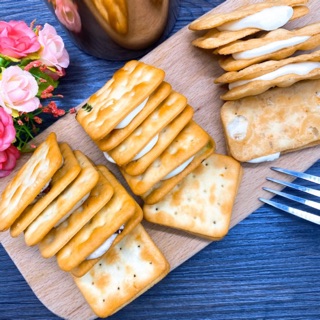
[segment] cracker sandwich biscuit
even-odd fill
[[[222,68],[227,71],[237,71],[254,64],[269,60],[280,60],[289,57],[299,50],[305,50],[303,51],[314,49],[320,45],[320,23],[314,23],[298,29],[291,30],[279,29],[266,33],[259,37],[245,40],[239,40],[215,50],[214,53],[225,56],[219,59],[219,63]]]
[[[212,154],[187,176],[168,194],[158,203],[151,205],[144,204],[143,209],[145,219],[151,222],[183,230],[211,240],[217,240],[222,238],[228,233],[233,206],[241,179],[242,173],[242,169],[239,162],[228,156],[216,154]]]
[[[264,161],[278,158],[283,153],[289,152],[319,144],[320,140],[319,127],[320,129],[320,114],[319,110],[320,100],[319,90],[320,86],[320,80],[312,80],[308,81],[302,81],[287,88],[275,88],[267,91],[257,96],[248,97],[234,101],[229,101],[224,104],[221,110],[221,118],[223,126],[228,150],[230,155],[239,161],[243,162],[254,161]]]
[[[269,31],[277,29],[281,27],[291,20],[298,18],[307,14],[310,10],[305,6],[309,0],[276,0],[272,1],[265,1],[249,5],[243,6],[229,13],[210,13],[194,21],[189,25],[189,29],[194,31],[207,30],[206,34],[192,42],[193,45],[206,49],[213,49],[227,44],[258,32],[262,30]]]
[[[132,60],[127,63],[115,73],[113,77],[99,90],[89,98],[87,102],[78,112],[76,118],[90,137],[95,141],[103,139],[132,112],[143,103],[145,103],[148,98],[162,82],[165,75],[163,70],[151,66],[138,61]]]
[[[10,228],[11,226],[21,214],[32,202],[42,190],[46,188],[55,172],[62,166],[63,158],[54,133],[51,133],[37,148],[30,158],[23,166],[12,180],[7,186],[0,197],[0,231],[4,231]]]
[[[215,83],[229,83],[229,90],[220,97],[224,100],[236,100],[248,96],[260,94],[275,86],[282,87],[287,87],[301,80],[314,79],[320,79],[320,51],[316,51],[309,54],[305,54],[296,56],[278,61],[268,61],[253,65],[237,72],[229,72],[224,74],[215,80]]]
[[[107,317],[113,314],[139,296],[165,277],[168,272],[170,267],[168,262],[147,233],[140,223],[132,232],[125,237],[116,245],[88,272],[82,278],[74,278],[76,284],[96,315],[100,317]]]
[[[33,203],[28,206],[22,213],[19,217],[13,224],[10,229],[11,236],[16,237],[24,231],[38,216],[71,182],[76,178],[81,170],[81,168],[70,146],[66,143],[60,143],[59,145],[63,158],[63,164],[57,172],[53,176],[48,186],[44,191],[39,194]]]

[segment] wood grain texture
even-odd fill
[[[297,280],[293,271],[286,278],[284,270],[276,279],[273,287],[271,277],[268,282],[270,295],[275,292],[277,286],[283,288],[279,296],[264,298],[263,286],[251,284],[247,289],[244,287],[248,278],[254,280],[254,275],[243,272],[248,258],[243,259],[242,255],[250,253],[264,263],[268,263],[268,254],[276,243],[272,241],[273,234],[272,225],[277,222],[277,217],[274,221],[262,220],[267,223],[267,231],[270,224],[270,247],[265,254],[251,251],[250,243],[245,249],[237,247],[237,240],[244,235],[236,227],[230,233],[232,248],[228,257],[224,255],[225,241],[211,245],[212,252],[218,251],[214,261],[207,257],[201,258],[202,252],[195,257],[195,261],[203,261],[204,270],[215,270],[221,277],[214,277],[212,272],[208,273],[209,280],[205,273],[198,276],[194,274],[192,265],[188,264],[187,269],[181,278],[169,275],[163,282],[167,296],[173,295],[177,301],[173,302],[167,299],[167,303],[158,309],[154,308],[154,304],[147,305],[143,302],[138,302],[115,315],[113,319],[128,319],[126,311],[133,315],[138,311],[147,318],[150,314],[158,319],[167,319],[166,312],[170,312],[173,317],[181,318],[189,314],[188,319],[211,319],[212,313],[219,309],[220,304],[227,301],[228,293],[232,298],[229,302],[229,308],[220,309],[230,315],[233,310],[239,312],[244,311],[242,319],[248,319],[244,315],[251,306],[259,318],[268,313],[269,319],[274,314],[271,308],[266,308],[266,304],[273,304],[279,302],[286,306],[298,308],[299,306],[291,302],[302,284],[309,298],[312,294],[305,285]],[[183,29],[142,59],[142,60],[163,68],[167,72],[166,80],[172,84],[173,88],[185,94],[196,111],[196,120],[208,130],[216,140],[219,152],[225,152],[218,114],[222,102],[218,99],[222,89],[213,85],[212,80],[221,71],[210,53],[191,47],[190,43],[195,34]],[[25,246],[22,238],[12,240],[6,233],[2,238],[2,243],[36,294],[45,305],[55,313],[64,318],[77,319],[89,319],[94,317],[69,277],[57,269],[55,260],[42,260],[37,250]],[[147,224],[148,229],[171,263],[173,269],[206,246],[209,242],[192,237],[180,232]],[[264,178],[269,172],[268,165],[246,166],[244,178],[236,204],[231,226],[234,226],[260,206],[256,197],[261,194],[261,186],[266,184]],[[60,140],[66,139],[74,148],[79,148],[97,162],[105,162],[100,153],[75,121],[72,115],[68,115],[50,127],[49,131],[56,131]],[[305,170],[319,158],[319,147],[285,156],[274,164],[281,166],[289,166],[294,169]],[[98,74],[95,64],[98,60],[93,59],[86,95],[74,84],[68,84],[70,90],[74,88],[80,97],[80,102],[75,97],[71,106],[79,103],[98,88],[107,79]],[[250,217],[253,222],[245,234],[248,239],[259,239],[262,235],[260,225],[255,219]],[[301,241],[297,255],[307,251],[310,259],[315,252],[317,241],[311,244]],[[197,297],[189,303],[188,314],[181,308],[172,309],[178,302],[183,303],[200,286]],[[75,79],[81,76],[81,62],[84,56],[76,54],[79,60],[69,69]],[[280,270],[275,259],[268,267],[255,269],[258,274],[273,274],[274,270]],[[158,288],[154,288],[145,294],[146,298],[161,303],[156,297]],[[289,251],[298,249],[289,240],[278,236],[276,241],[284,241]],[[313,0],[312,4],[314,14],[304,19],[304,23],[315,18],[319,5]],[[239,1],[227,1],[217,10],[225,10],[231,6],[239,5]],[[296,221],[286,217],[284,221],[289,221],[291,235],[297,230]],[[285,282],[290,278],[295,280],[292,291],[284,288]],[[108,69],[109,76],[113,68],[117,68],[121,63],[113,63]],[[207,297],[213,299],[219,292],[221,301],[208,301]],[[313,227],[306,225],[315,233],[315,237],[320,236]],[[284,256],[279,255],[279,263],[285,263]],[[316,315],[316,307],[309,313],[310,317]],[[247,293],[243,295],[241,288],[250,291],[254,295]],[[263,307],[255,306],[256,301],[263,303]],[[275,231],[289,232],[285,227]],[[1,312],[0,319],[9,319]],[[240,302],[235,306],[231,305],[233,300]],[[203,9],[193,5],[199,12]],[[203,4],[209,5],[209,1],[202,1]],[[294,266],[300,265],[294,259]],[[221,296],[221,284],[223,284],[223,291]],[[72,48],[71,53],[75,53],[76,49]],[[64,94],[68,100],[68,91]],[[42,140],[43,135],[37,138]],[[2,179],[0,191],[3,186]],[[5,273],[1,267],[0,272]],[[307,250],[303,249],[308,244]],[[301,225],[306,226],[305,221]],[[240,278],[236,277],[240,273]]]

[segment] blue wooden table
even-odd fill
[[[112,317],[111,320],[156,319],[187,320],[266,319],[299,319],[303,320],[320,319],[320,289],[319,285],[320,247],[320,231],[319,227],[266,206],[262,207],[232,229],[224,240],[211,244],[171,273],[160,283]],[[39,25],[47,22],[55,26],[64,40],[71,58],[71,64],[67,71],[67,76],[60,82],[59,91],[65,96],[61,103],[67,109],[77,105],[103,85],[113,72],[124,63],[105,61],[91,57],[83,53],[72,44],[41,0],[14,1],[10,0],[1,0],[0,8],[1,20],[23,20],[29,23],[36,18]],[[51,320],[59,318],[43,306],[35,296],[4,250],[0,245],[0,320],[19,319],[42,319]],[[196,18],[222,2],[221,0],[182,0],[177,23],[172,34]],[[320,160],[307,171],[320,176]]]

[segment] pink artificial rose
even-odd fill
[[[40,61],[41,61],[48,66],[56,67],[59,71],[63,68],[67,68],[69,64],[69,56],[67,51],[64,46],[64,43],[61,37],[57,35],[56,31],[54,27],[46,23],[43,28],[39,33],[38,39],[43,49],[40,52]]]
[[[2,178],[8,176],[15,167],[16,166],[16,162],[19,158],[20,156],[20,152],[15,146],[11,145],[6,150],[2,151],[0,151],[0,178]]]
[[[22,58],[27,56],[28,54],[36,52],[40,49],[40,43],[38,42],[36,34],[31,30],[25,22],[21,21],[11,21],[7,22],[3,21],[0,21],[0,54],[11,57],[16,58]]]
[[[12,118],[4,109],[0,107],[0,152],[5,150],[6,149],[11,145],[15,138],[16,132],[14,127]]]
[[[6,112],[10,114],[12,113],[12,109],[23,112],[30,112],[36,110],[40,105],[40,100],[36,96],[38,89],[38,85],[36,81],[32,75],[28,72],[23,70],[17,66],[10,66],[2,72],[2,78],[0,81],[0,105],[4,108]]]
[[[69,0],[57,0],[56,3],[55,13],[59,21],[69,30],[75,32],[80,32],[81,30],[81,21],[76,4]]]

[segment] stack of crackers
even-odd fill
[[[106,167],[102,165],[95,166],[90,159],[79,150],[72,150],[66,142],[58,143],[55,133],[51,133],[37,148],[33,154],[7,186],[0,197],[0,231],[10,230],[11,236],[16,237],[23,233],[26,244],[30,246],[38,245],[41,255],[46,258],[55,256],[59,266],[62,270],[70,272],[87,301],[98,316],[105,317],[115,312],[163,278],[169,271],[169,264],[140,223],[142,219],[142,209],[133,198]]]
[[[212,13],[202,17],[190,24],[189,29],[198,32],[202,30],[207,30],[206,34],[194,40],[193,44],[198,47],[212,50],[225,73],[216,79],[214,83],[227,85],[228,89],[220,98],[226,101],[221,110],[221,117],[229,153],[233,157],[239,161],[256,163],[278,159],[281,154],[316,145],[320,142],[319,82],[320,76],[320,51],[309,52],[320,45],[320,23],[315,23],[296,29],[288,30],[283,27],[287,22],[304,16],[308,14],[307,0],[269,0],[241,7],[232,12],[222,14]],[[298,53],[304,51],[303,55]]]
[[[151,222],[176,228],[211,239],[220,239],[228,233],[233,205],[241,178],[241,165],[231,157],[215,154],[215,142],[210,136],[193,118],[193,108],[189,105],[186,97],[173,89],[169,83],[164,80],[165,74],[163,70],[139,61],[129,61],[98,91],[89,98],[87,102],[78,112],[76,118],[87,133],[110,161],[116,163],[132,192],[144,200],[143,210],[145,219]]]

